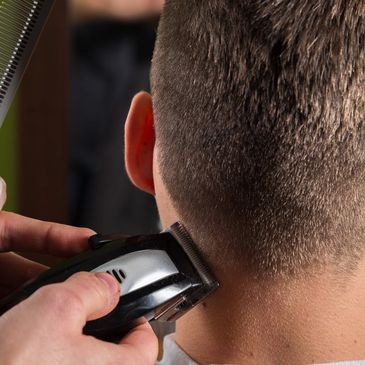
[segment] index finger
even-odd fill
[[[0,252],[12,251],[31,252],[36,252],[66,257],[74,255],[83,251],[88,248],[88,238],[95,233],[92,230],[84,228],[77,228],[55,223],[45,222],[25,217],[12,213],[0,211]]]

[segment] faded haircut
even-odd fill
[[[355,264],[364,252],[365,242],[365,6],[364,0],[208,0],[167,0],[160,24],[151,73],[157,137],[162,178],[181,218],[196,239],[218,257],[227,258],[246,265],[256,273],[270,275],[300,272],[306,268],[330,262]]]

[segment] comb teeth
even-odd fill
[[[170,231],[178,241],[181,245],[185,252],[188,256],[201,277],[202,281],[206,284],[210,286],[217,286],[217,282],[210,269],[204,261],[201,254],[192,239],[188,232],[182,224],[179,222],[170,227]]]
[[[0,0],[0,127],[9,107],[26,65],[28,62],[37,39],[46,20],[54,0]]]

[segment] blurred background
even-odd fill
[[[128,180],[124,168],[123,149],[124,125],[132,95],[141,90],[149,90],[149,71],[159,14],[163,5],[163,0],[72,0],[64,1],[58,0],[47,23],[12,107],[0,132],[0,174],[8,183],[8,198],[5,209],[40,219],[89,227],[101,233],[129,233],[154,232],[158,230],[158,216],[153,198],[137,190]]]

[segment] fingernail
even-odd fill
[[[95,273],[96,277],[106,285],[108,285],[107,286],[113,294],[121,292],[120,291],[120,287],[118,283],[115,278],[114,278],[110,275],[106,273]]]
[[[6,199],[6,184],[4,180],[0,177],[0,211],[5,203]]]

